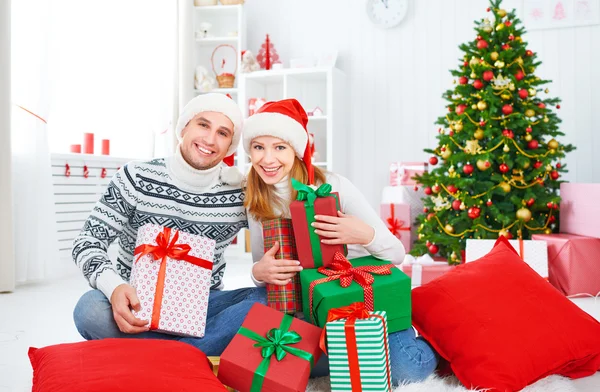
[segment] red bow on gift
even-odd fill
[[[401,234],[400,231],[410,231],[410,227],[403,227],[404,223],[404,221],[396,219],[395,216],[395,206],[394,204],[390,204],[390,216],[387,220],[389,230],[393,234],[399,238],[401,238]]]
[[[179,237],[179,232],[175,229],[175,234],[170,241],[171,229],[166,227],[156,237],[156,245],[144,244],[137,246],[134,251],[134,256],[139,255],[135,261],[136,263],[144,256],[151,255],[153,260],[161,260],[158,275],[150,328],[152,330],[158,328],[164,288],[164,283],[166,272],[166,264],[167,258],[182,260],[206,269],[212,270],[212,264],[210,261],[189,255],[191,248],[188,244],[176,244]]]
[[[313,293],[314,287],[318,284],[336,280],[340,280],[340,285],[344,288],[349,287],[354,280],[364,289],[364,302],[367,310],[373,311],[374,307],[374,298],[372,285],[374,281],[372,274],[387,275],[391,274],[391,268],[395,268],[392,264],[388,264],[379,266],[367,266],[353,267],[343,254],[336,252],[332,263],[327,267],[322,267],[318,268],[318,272],[328,276],[311,282],[309,289],[309,307],[312,321],[314,321],[313,308]]]
[[[361,319],[367,319],[372,317],[380,319],[382,321],[384,332],[383,336],[384,340],[388,386],[390,391],[392,390],[391,385],[391,378],[388,347],[388,336],[385,319],[380,315],[370,313],[365,306],[364,302],[357,302],[347,306],[329,310],[327,318],[327,322],[346,319],[344,327],[348,357],[349,369],[351,384],[351,390],[354,392],[362,392],[362,384],[360,376],[360,369],[355,327],[356,320]],[[320,347],[327,356],[325,340],[327,325],[322,331],[320,342]]]

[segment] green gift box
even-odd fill
[[[349,305],[356,302],[363,302],[367,304],[372,301],[373,309],[366,308],[372,311],[383,311],[387,312],[388,329],[389,333],[404,330],[411,327],[411,283],[409,277],[388,261],[369,256],[359,258],[348,261],[340,254],[335,255],[343,259],[346,263],[335,260],[331,265],[317,269],[305,269],[299,273],[302,287],[303,309],[306,320],[321,327],[325,326],[328,310]],[[374,278],[370,288],[363,289],[365,276]],[[389,270],[386,274],[378,274],[383,270]]]

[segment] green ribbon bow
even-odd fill
[[[285,314],[279,328],[274,328],[268,331],[265,338],[262,336],[244,327],[240,327],[238,333],[257,342],[253,347],[262,347],[261,354],[264,359],[257,368],[254,375],[250,391],[255,392],[261,391],[265,376],[270,364],[271,357],[275,354],[277,361],[283,360],[288,353],[292,355],[296,356],[309,362],[311,371],[314,365],[314,360],[313,355],[303,350],[293,347],[287,345],[300,342],[302,338],[299,334],[293,331],[288,331],[293,320],[292,316]]]
[[[292,178],[291,180],[292,186],[298,193],[297,200],[302,201],[307,201],[307,206],[313,207],[315,202],[317,198],[322,197],[332,196],[331,193],[332,188],[330,184],[326,183],[319,186],[316,190],[311,187],[300,182]]]

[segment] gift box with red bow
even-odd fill
[[[410,278],[388,261],[369,256],[348,260],[341,253],[336,253],[333,262],[327,267],[321,267],[317,269],[306,269],[300,272],[304,317],[309,321],[321,327],[325,325],[329,310],[349,305],[356,302],[364,302],[367,310],[372,311],[386,311],[390,333],[406,329],[411,326],[411,287]]]
[[[411,249],[411,208],[409,204],[401,203],[382,203],[380,206],[380,216],[392,234],[393,234],[403,243],[406,253]]]
[[[329,310],[326,326],[323,333],[326,337],[327,347],[323,338],[321,342],[321,349],[328,354],[332,392],[345,391],[377,391],[392,392],[390,361],[386,311],[369,312],[362,301],[345,307]]]
[[[339,252],[346,256],[347,250],[346,245],[329,245],[321,243],[321,237],[315,233],[315,228],[311,225],[315,220],[314,216],[318,214],[322,215],[337,216],[337,211],[340,210],[338,193],[333,192],[330,184],[324,183],[316,189],[292,179],[292,186],[297,192],[297,199],[290,204],[290,212],[292,219],[293,228],[299,260],[303,268],[317,268],[321,266],[326,266],[332,262],[335,253]]]
[[[148,223],[139,229],[136,245],[130,283],[136,290],[142,309],[134,313],[136,317],[149,321],[150,330],[183,336],[204,337],[215,244],[215,241],[207,238]]]
[[[255,391],[270,392],[305,392],[311,369],[317,362],[321,354],[319,343],[322,330],[306,322],[257,303],[253,305],[238,332],[221,355],[218,377],[221,382],[241,392]]]
[[[390,166],[390,186],[405,185],[417,185],[416,181],[414,177],[417,175],[421,175],[428,171],[428,162],[393,162]]]

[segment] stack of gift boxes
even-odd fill
[[[324,351],[329,357],[332,391],[361,390],[392,391],[388,334],[411,328],[411,279],[390,262],[369,256],[348,260],[345,245],[323,245],[311,224],[316,214],[336,216],[339,209],[339,198],[327,183],[317,189],[293,181],[299,199],[290,205],[291,219],[278,219],[262,222],[265,250],[270,249],[277,240],[281,245],[277,258],[298,260],[304,268],[295,280],[284,286],[267,286],[267,306],[254,304],[238,332],[220,357],[211,359],[218,362],[218,377],[224,385],[239,391],[304,391],[312,368]],[[136,315],[151,322],[149,329],[182,336],[204,337],[215,242],[206,238],[155,225],[146,225],[139,230],[131,281],[140,298],[142,308]]]

